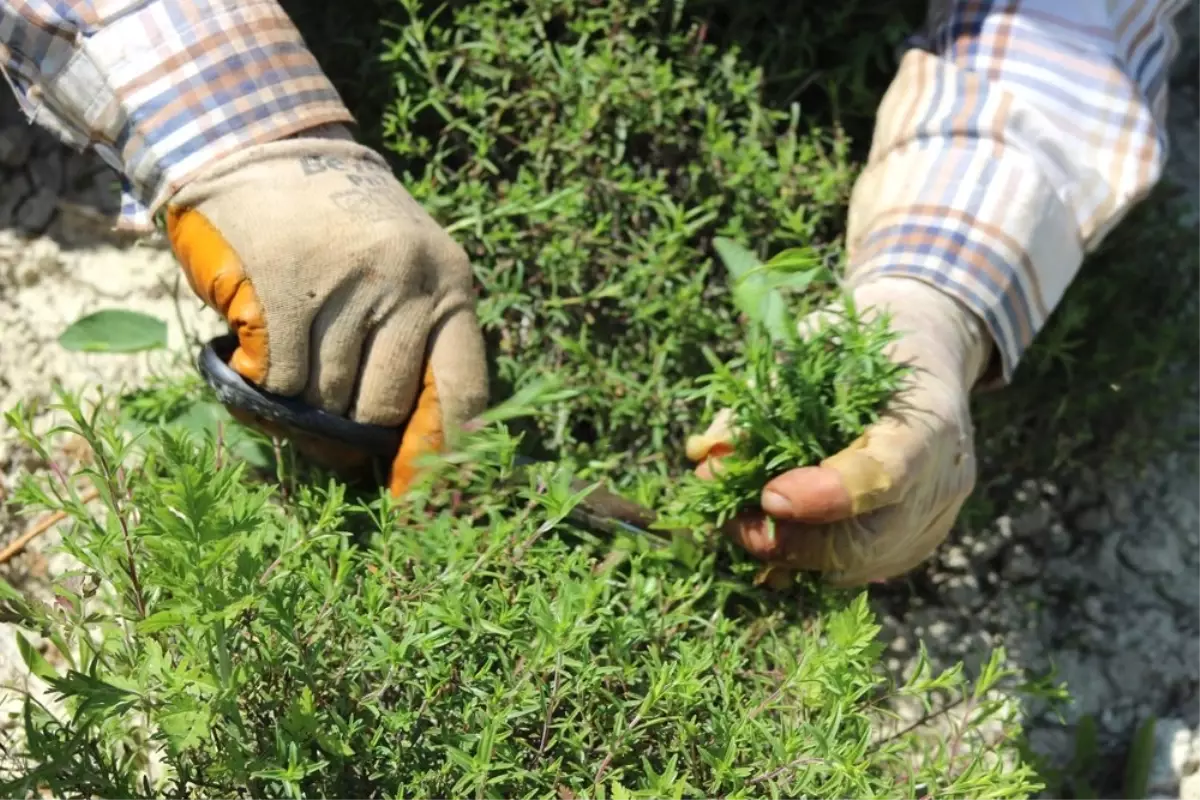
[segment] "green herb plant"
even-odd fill
[[[671,553],[598,540],[568,521],[570,474],[606,481],[649,505],[667,504],[686,465],[683,442],[697,428],[696,399],[736,407],[775,390],[752,379],[770,338],[771,312],[748,350],[730,293],[753,299],[761,281],[725,281],[721,237],[748,243],[776,268],[758,272],[798,310],[834,292],[823,274],[842,251],[846,205],[900,37],[918,26],[926,4],[798,4],[656,0],[431,3],[370,0],[349,7],[299,0],[287,8],[361,123],[360,136],[386,153],[410,190],[466,246],[474,265],[498,398],[520,392],[532,376],[555,374],[577,393],[511,422],[521,435],[490,427],[405,507],[355,495],[337,481],[302,481],[287,444],[253,441],[258,460],[248,460],[204,387],[168,378],[111,408],[76,412],[69,427],[93,444],[91,467],[26,484],[13,508],[69,512],[63,544],[82,566],[56,583],[56,604],[7,592],[7,617],[29,635],[23,654],[63,708],[30,700],[1,736],[5,794],[71,796],[575,796],[1025,797],[1041,784],[1017,750],[1021,724],[996,692],[1015,696],[1020,684],[998,653],[980,670],[923,668],[898,685],[880,668],[874,620],[861,599],[764,595],[718,575],[712,551],[684,564]],[[1157,428],[1196,371],[1166,363],[1183,349],[1195,360],[1195,235],[1157,204],[1139,209],[1081,274],[1007,390],[979,402],[984,480],[1111,460],[1144,462],[1148,442],[1179,439]],[[924,724],[884,735],[891,700],[906,697],[925,707]],[[839,442],[798,436],[799,421],[779,418],[813,460]],[[146,327],[107,346],[136,351],[161,340]],[[510,468],[516,449],[557,463],[525,474]],[[85,509],[76,498],[91,484],[104,488],[99,505]],[[28,443],[57,466],[55,436]],[[83,350],[98,334],[94,326],[66,345]],[[19,414],[9,430],[25,439],[27,418]],[[949,708],[968,713],[945,732]]]
[[[763,485],[787,470],[818,463],[848,445],[874,422],[900,387],[908,368],[887,358],[886,347],[895,338],[884,315],[863,319],[848,292],[841,293],[840,302],[822,307],[816,314],[804,294],[798,303],[789,303],[781,288],[804,291],[824,272],[802,248],[791,248],[763,264],[749,251],[727,240],[718,240],[718,249],[734,282],[733,295],[747,322],[744,354],[728,363],[721,363],[710,350],[704,350],[714,372],[700,379],[702,387],[696,394],[704,398],[709,409],[729,409],[736,429],[730,453],[723,454],[711,480],[689,475],[674,495],[662,520],[662,526],[712,530],[744,510],[756,507]],[[812,322],[802,334],[796,322],[806,317]]]
[[[16,408],[6,420],[32,451],[53,464],[59,435],[79,435],[92,450],[87,466],[24,481],[15,501],[27,510],[59,510],[70,517],[61,545],[79,566],[54,582],[54,601],[24,595],[0,581],[4,619],[23,630],[21,652],[32,674],[50,689],[51,703],[28,694],[0,738],[0,791],[6,796],[96,797],[370,797],[383,796],[564,797],[935,796],[1025,797],[1038,789],[1037,776],[1018,758],[1020,679],[998,650],[972,680],[958,667],[939,673],[923,660],[907,681],[896,683],[879,667],[879,631],[863,594],[847,603],[800,608],[718,574],[712,553],[687,566],[665,551],[617,546],[571,524],[570,472],[553,463],[522,471],[514,466],[520,442],[495,421],[552,407],[556,393],[532,389],[520,395],[529,408],[502,407],[489,425],[465,438],[403,505],[385,495],[355,495],[337,481],[254,481],[247,462],[231,457],[220,437],[155,425],[132,438],[109,403],[85,411],[71,395],[59,395],[68,423],[47,436],[34,433],[28,409]],[[892,722],[889,704],[907,698],[927,711],[915,725]],[[89,486],[100,490],[99,507],[89,509],[79,498]],[[950,735],[938,734],[935,722],[953,715]]]

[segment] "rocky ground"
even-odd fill
[[[110,392],[141,384],[152,373],[167,366],[165,355],[121,356],[70,353],[55,342],[64,328],[86,313],[112,307],[133,308],[169,320],[170,346],[178,349],[185,330],[176,320],[203,334],[218,329],[212,316],[176,282],[181,273],[171,254],[158,245],[131,241],[110,231],[118,196],[112,172],[95,156],[74,153],[43,132],[28,126],[7,89],[0,91],[0,338],[0,409],[6,412],[19,403],[35,407],[56,403],[54,384],[95,396],[96,386]],[[0,575],[17,587],[48,599],[48,577],[69,569],[66,557],[52,554],[58,535],[53,529],[0,569]],[[0,502],[13,491],[20,475],[46,466],[0,422]],[[12,625],[0,623],[0,685],[24,688],[45,700],[40,681],[27,679]],[[14,540],[31,524],[31,520],[0,506],[0,547]],[[0,712],[19,710],[19,697],[13,692],[0,692]],[[41,431],[63,418],[61,414],[39,413],[36,424]],[[17,722],[0,717],[2,726]],[[64,465],[73,454],[63,453]],[[45,643],[30,637],[36,647]]]
[[[917,638],[925,639],[937,659],[978,658],[988,647],[1002,643],[1015,661],[1035,671],[1054,662],[1075,696],[1068,720],[1095,715],[1103,753],[1124,754],[1135,726],[1150,713],[1159,717],[1152,796],[1200,798],[1200,595],[1200,505],[1194,468],[1195,442],[1186,442],[1179,455],[1161,462],[1135,486],[1106,482],[1102,468],[1087,488],[1057,486],[1050,482],[1024,487],[1031,510],[997,520],[987,533],[951,542],[928,574],[929,593],[906,601],[903,616],[885,602],[882,607],[892,640],[892,667],[903,672]],[[0,93],[0,243],[0,406],[7,410],[18,402],[51,402],[54,381],[75,388],[135,386],[162,364],[162,356],[116,357],[67,353],[54,342],[63,328],[83,313],[111,306],[133,307],[185,325],[203,336],[218,329],[216,322],[178,282],[178,266],[161,246],[130,243],[107,232],[114,199],[110,173],[92,157],[72,153],[25,123],[6,93]],[[1186,188],[1195,203],[1200,188],[1196,48],[1193,40],[1180,62],[1171,111],[1174,151],[1169,178]],[[46,555],[56,539],[48,534],[0,570],[7,579],[32,591],[45,591],[47,577],[62,566]],[[40,465],[7,434],[0,436],[0,500],[21,472]],[[1074,729],[1049,722],[1032,726],[1035,746],[1065,764],[1074,749]],[[25,679],[12,630],[0,623],[0,684]],[[1120,793],[1119,757],[1093,778],[1102,797]],[[17,537],[29,522],[0,507],[0,546]],[[171,324],[172,347],[182,343],[180,324]],[[1179,410],[1196,418],[1196,404]],[[1195,31],[1195,15],[1185,22]],[[1196,225],[1195,215],[1181,222]]]
[[[913,642],[923,639],[938,664],[979,661],[992,647],[1003,645],[1012,661],[1035,673],[1053,664],[1072,692],[1066,727],[1048,718],[1031,724],[1033,746],[1060,766],[1069,764],[1076,750],[1076,725],[1084,716],[1094,717],[1100,739],[1099,759],[1087,777],[1100,798],[1121,796],[1125,759],[1137,725],[1151,716],[1157,716],[1155,757],[1149,796],[1200,798],[1200,489],[1196,469],[1197,441],[1183,441],[1177,454],[1158,463],[1135,483],[1107,478],[1101,464],[1093,478],[1062,487],[1049,480],[1023,487],[1014,501],[1029,510],[996,520],[988,531],[954,538],[925,573],[918,576],[919,593],[887,592],[878,604],[893,640],[891,667],[901,673],[912,660]],[[1183,190],[1180,224],[1195,228],[1200,210],[1200,130],[1198,3],[1181,20],[1184,35],[1172,87],[1169,116],[1172,151],[1166,178]],[[1178,411],[1194,422],[1200,413],[1200,400],[1195,398]]]

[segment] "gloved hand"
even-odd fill
[[[355,142],[345,128],[334,126],[285,140],[248,148],[222,160],[184,186],[168,203],[166,232],[194,293],[225,317],[241,342],[230,363],[240,375],[268,390],[365,423],[408,426],[388,479],[393,494],[402,494],[414,479],[419,455],[441,448],[446,432],[484,410],[487,402],[487,370],[484,345],[475,313],[472,274],[466,254],[397,181],[379,155]],[[325,462],[344,461],[346,453],[331,453]]]
[[[770,537],[765,515],[746,514],[730,522],[727,532],[752,555],[785,569],[820,571],[833,585],[848,586],[895,577],[919,565],[945,539],[976,481],[976,466],[968,395],[991,361],[992,340],[978,317],[942,291],[914,279],[878,276],[854,288],[852,296],[865,319],[886,308],[897,338],[890,347],[888,357],[911,366],[906,382],[881,419],[845,449],[815,466],[800,467],[777,477],[763,488],[760,504],[764,512],[777,520],[774,541]],[[702,477],[711,477],[722,455],[729,452],[736,424],[727,411],[719,415],[704,434],[690,438],[686,449]],[[800,330],[820,322],[818,313],[800,323]]]

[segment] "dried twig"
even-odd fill
[[[0,552],[0,564],[6,563],[22,552],[31,541],[47,531],[68,516],[65,512],[59,511],[48,515],[31,526],[19,537]],[[81,502],[88,503],[96,499],[99,495],[98,489],[92,488],[82,494],[80,498]]]

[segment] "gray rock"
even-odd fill
[[[1055,516],[1055,512],[1046,501],[1041,501],[1014,517],[1012,524],[1013,536],[1019,538],[1031,538],[1036,537],[1040,539],[1046,532]]]
[[[21,123],[7,125],[0,130],[0,164],[11,167],[18,167],[26,163],[32,150],[33,137],[38,133],[27,124]]]
[[[1023,544],[1017,544],[1009,548],[1005,565],[1001,574],[1004,579],[1013,582],[1020,582],[1029,580],[1038,576],[1045,567],[1044,562],[1034,556],[1029,547]]]
[[[1158,530],[1151,524],[1139,531],[1130,532],[1123,537],[1118,546],[1119,556],[1128,568],[1138,575],[1148,578],[1173,575],[1184,562],[1182,551],[1182,540]]]

